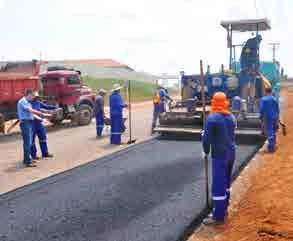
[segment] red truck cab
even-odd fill
[[[58,70],[50,70],[40,75],[42,94],[47,102],[51,104],[54,104],[63,109],[62,117],[60,116],[54,121],[58,122],[64,119],[70,119],[75,118],[80,125],[86,125],[90,123],[93,115],[93,111],[95,98],[95,95],[91,89],[83,84],[82,81],[80,72],[78,71],[64,69]]]

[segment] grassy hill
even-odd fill
[[[156,85],[152,83],[137,81],[131,81],[131,87],[132,101],[135,102],[150,100],[152,99]],[[113,84],[118,83],[126,87],[128,86],[128,82],[127,81],[112,79],[101,79],[88,76],[84,76],[86,77],[83,77],[83,82],[94,90],[98,90],[101,88],[105,89],[108,91],[110,91],[113,85]],[[127,89],[125,87],[121,92],[122,96],[124,97],[124,101],[127,101],[127,92],[126,94]]]

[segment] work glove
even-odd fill
[[[203,150],[202,155],[202,159],[207,159],[208,158],[208,154],[206,154]]]

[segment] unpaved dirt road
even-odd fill
[[[190,237],[189,241],[272,241],[284,241],[293,240],[293,157],[293,148],[292,150],[293,138],[292,134],[293,128],[293,89],[282,91],[283,102],[282,119],[287,125],[287,136],[283,136],[279,132],[278,137],[277,151],[273,154],[267,154],[262,151],[256,157],[251,165],[241,177],[237,179],[232,188],[232,204],[229,210],[229,215],[226,226],[218,227],[205,227],[203,226],[199,229]]]
[[[127,145],[117,146],[109,145],[109,140],[110,128],[104,130],[104,136],[101,140],[96,139],[95,128],[95,121],[89,125],[81,127],[70,127],[69,124],[65,124],[60,127],[49,128],[48,133],[48,139],[49,151],[54,154],[54,158],[50,159],[43,159],[38,162],[38,167],[34,168],[23,168],[22,161],[22,141],[20,135],[16,133],[9,136],[0,136],[0,194],[14,189],[52,175],[72,168],[91,161],[105,155],[116,151],[125,148]],[[150,137],[150,130],[152,115],[152,102],[144,102],[133,105],[133,135],[139,142]],[[127,142],[128,138],[128,129],[123,137],[123,142]],[[125,113],[127,116],[127,109]]]

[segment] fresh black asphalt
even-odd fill
[[[158,140],[154,139],[145,143],[133,146],[125,150],[74,169],[0,196],[0,241],[97,241],[176,241],[192,221],[205,207],[205,189],[204,166],[201,156],[201,146],[199,142]],[[235,171],[239,168],[256,149],[255,145],[243,145],[238,147]]]

